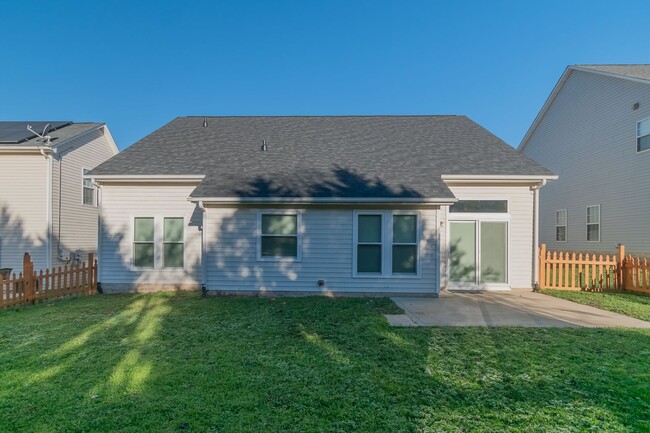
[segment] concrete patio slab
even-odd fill
[[[541,294],[522,290],[507,292],[459,293],[442,292],[439,298],[421,298],[393,297],[394,301],[417,326],[499,326],[522,327],[613,327],[650,328],[650,323],[615,313]],[[406,326],[396,323],[388,322],[395,326]]]

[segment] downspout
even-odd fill
[[[206,209],[202,200],[198,201],[198,205],[202,212],[201,229],[201,290],[203,295],[205,295],[207,290],[207,265],[206,261],[207,249],[206,222]]]
[[[47,196],[46,201],[46,262],[45,266],[47,270],[52,268],[52,233],[53,229],[52,224],[52,185],[53,165],[52,156],[47,154],[45,151],[46,147],[39,147],[39,150],[42,156],[46,158],[48,167],[46,173],[46,192]]]
[[[547,181],[544,179],[537,185],[530,187],[534,195],[534,202],[533,217],[534,221],[533,236],[533,290],[535,291],[539,290],[539,189],[545,185]]]
[[[92,184],[97,188],[96,191],[97,195],[96,197],[98,209],[98,238],[97,259],[98,267],[97,272],[98,278],[97,284],[98,292],[101,293],[102,269],[102,249],[103,231],[102,208],[102,195],[101,184],[97,183],[94,179],[91,179]]]

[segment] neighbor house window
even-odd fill
[[[96,191],[92,183],[92,180],[88,179],[82,178],[82,188],[83,194],[82,199],[84,205],[88,205],[95,206],[96,202],[95,195],[96,197]],[[89,170],[87,169],[82,169],[82,175],[86,175]]]
[[[636,133],[637,141],[637,152],[641,152],[650,149],[650,118],[637,122],[637,135]]]
[[[376,212],[360,212],[355,214],[355,240],[354,251],[355,275],[362,276],[418,275],[418,213],[394,213],[390,211],[378,211]]]
[[[392,270],[393,274],[415,274],[417,270],[417,215],[393,215],[392,248]]]
[[[596,205],[594,206],[588,206],[586,209],[586,226],[587,230],[586,239],[589,242],[600,242],[600,205]]]
[[[449,207],[449,213],[508,213],[508,200],[460,200]]]
[[[558,242],[566,242],[567,238],[567,210],[566,209],[562,210],[557,210],[555,216],[555,240]]]
[[[299,258],[299,214],[295,213],[262,213],[260,216],[260,238],[259,257],[262,259],[275,258]]]
[[[382,243],[383,238],[382,233],[382,214],[359,214],[357,228],[357,273],[369,273],[382,274]]]
[[[134,218],[134,267],[150,268],[154,268],[154,218]]]
[[[184,263],[184,223],[183,218],[164,218],[163,237],[163,268],[182,268]]]

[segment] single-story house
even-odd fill
[[[304,293],[344,295],[437,295],[441,289],[490,289],[531,288],[535,280],[536,222],[538,189],[556,176],[465,116],[187,117],[178,117],[87,174],[101,188],[99,256],[100,260],[99,280],[105,292],[203,288],[208,293],[269,294]]]

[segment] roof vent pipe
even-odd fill
[[[265,140],[263,140],[263,145],[262,143],[261,149],[264,153],[265,152],[268,150],[268,147]]]
[[[204,118],[203,123],[203,127],[207,127],[208,125],[207,118]]]

